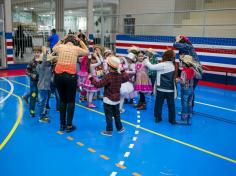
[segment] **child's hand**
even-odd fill
[[[180,82],[180,78],[176,78],[176,82]]]
[[[176,36],[176,42],[179,42],[181,39],[181,35],[177,35],[179,36]]]
[[[47,47],[46,46],[42,46],[42,53],[45,54],[47,53]]]

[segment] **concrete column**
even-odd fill
[[[4,0],[4,9],[5,23],[5,48],[6,50],[4,52],[6,51],[6,57],[2,57],[7,59],[5,61],[2,66],[7,66],[7,64],[13,64],[13,44],[12,27],[12,17],[11,0]],[[4,46],[2,46],[3,47],[4,49]]]
[[[94,25],[93,8],[93,0],[88,0],[87,3],[88,1],[87,8],[87,34],[90,35],[88,34],[93,34],[94,32],[94,27],[93,29]]]
[[[57,33],[61,39],[64,35],[64,0],[55,0],[55,17],[56,29]]]

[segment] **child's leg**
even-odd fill
[[[35,112],[36,100],[38,95],[37,82],[35,81],[31,81],[30,84],[30,114],[31,116],[35,116]]]
[[[113,131],[112,119],[113,115],[113,110],[112,105],[111,105],[104,103],[104,111],[106,119],[106,131],[111,131],[109,132]],[[118,106],[118,113],[119,111],[119,104]]]
[[[181,119],[185,121],[186,120],[187,120],[189,108],[189,95],[188,90],[182,89],[181,92],[181,104],[182,106]]]
[[[142,103],[146,103],[145,96],[146,95],[142,92],[140,92],[140,102]]]
[[[117,105],[112,105],[113,116],[114,116],[116,128],[119,132],[122,128],[123,128],[120,117],[119,104]]]
[[[123,107],[124,103],[124,99],[126,99],[122,96],[121,95],[119,107],[120,110],[124,110]]]
[[[88,95],[89,93],[88,98],[88,102],[91,103],[92,103],[94,92],[89,92]]]
[[[46,107],[48,96],[48,91],[44,90],[40,90],[39,93],[39,101],[38,106],[39,104],[39,110],[40,118],[46,117],[47,113]]]

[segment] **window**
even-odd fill
[[[124,18],[124,33],[126,34],[130,34],[134,35],[135,33],[135,18]]]

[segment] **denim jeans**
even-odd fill
[[[39,90],[39,104],[38,102],[39,109],[39,113],[41,118],[47,116],[48,112],[47,107],[46,109],[47,102],[49,98],[50,92],[50,90]]]
[[[38,95],[38,90],[37,85],[38,81],[34,81],[30,80],[30,114],[35,114],[35,110],[36,102]]]
[[[184,116],[188,116],[192,115],[192,109],[193,93],[193,87],[188,87],[190,88],[181,88],[181,100],[182,110],[181,114]]]

